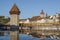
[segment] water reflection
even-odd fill
[[[41,38],[32,37],[31,35],[23,34],[19,34],[19,39],[22,40],[41,40]],[[10,40],[10,35],[6,35],[4,36],[0,36],[0,40]],[[45,40],[60,40],[60,39],[57,39],[45,38]]]

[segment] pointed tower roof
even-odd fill
[[[46,14],[46,18],[48,16],[47,12]]]
[[[10,11],[10,14],[19,14],[20,12],[17,6],[15,5],[17,4],[14,4]]]
[[[42,9],[40,14],[44,14],[44,11]]]

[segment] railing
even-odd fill
[[[0,31],[18,31],[19,29],[19,27],[14,25],[0,25]]]

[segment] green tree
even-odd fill
[[[0,23],[6,24],[6,23],[10,21],[10,20],[9,16],[8,18],[5,18],[5,16],[0,16]]]

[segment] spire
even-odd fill
[[[48,16],[47,12],[46,14],[46,18]]]
[[[44,14],[43,10],[41,10],[40,17],[43,18],[44,18]]]
[[[44,11],[42,9],[40,14],[44,14]]]
[[[14,4],[10,11],[10,14],[19,14],[20,12],[17,6],[15,5],[17,4]]]
[[[46,12],[46,20],[48,18],[48,14]]]

